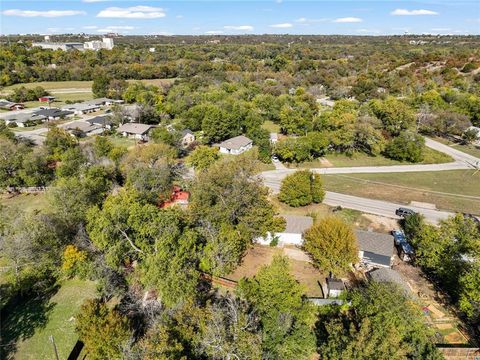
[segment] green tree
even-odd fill
[[[98,300],[87,300],[81,307],[76,319],[76,330],[80,338],[83,342],[88,353],[89,358],[94,359],[118,359],[122,358],[122,347],[127,344],[131,336],[128,318],[122,315],[115,309],[109,309],[108,305]]]
[[[50,153],[55,159],[59,159],[63,153],[70,148],[77,146],[77,141],[67,132],[63,129],[54,126],[50,127],[45,140],[45,145]]]
[[[415,124],[415,118],[413,110],[409,106],[393,97],[388,97],[384,100],[373,100],[370,104],[370,108],[377,118],[378,117],[382,122],[385,129],[391,134],[395,136],[400,134],[401,132],[410,128]]]
[[[315,337],[312,330],[315,319],[315,310],[304,296],[304,288],[289,273],[288,258],[276,256],[270,265],[262,267],[258,273],[252,278],[245,278],[240,281],[238,289],[239,296],[246,299],[254,308],[260,316],[262,339],[263,358],[302,359],[310,359],[314,352],[315,346]]]
[[[409,132],[403,132],[398,136],[396,137],[388,143],[384,151],[386,156],[396,160],[414,162],[414,163],[422,161],[424,156],[425,140],[421,135]]]
[[[202,170],[206,169],[216,161],[219,157],[218,149],[213,147],[205,146],[197,146],[186,159],[187,164],[193,167],[197,170]]]
[[[358,247],[356,238],[352,228],[340,219],[336,217],[327,217],[319,221],[306,231],[305,236],[304,249],[309,253],[312,258],[314,265],[326,273],[332,273],[335,275],[341,275],[350,269],[350,266],[358,261]]]
[[[97,136],[93,145],[94,150],[97,157],[109,157],[110,153],[114,147],[113,143],[107,137],[103,136]]]
[[[109,89],[109,85],[112,78],[103,72],[96,75],[93,80],[92,88],[92,92],[95,97],[99,98],[106,97],[108,93]]]
[[[319,203],[323,201],[325,194],[319,174],[315,174],[308,170],[301,170],[289,175],[283,179],[279,195],[279,200],[291,206],[295,207],[308,205],[312,203]]]
[[[22,168],[20,171],[20,176],[22,180],[26,186],[36,186],[43,187],[49,184],[54,178],[54,173],[53,169],[49,165],[48,156],[44,148],[40,148],[40,149],[30,152],[23,157]]]
[[[174,179],[174,175],[171,167],[168,164],[162,163],[154,167],[138,167],[134,168],[127,173],[126,186],[129,189],[134,189],[142,199],[153,204],[158,204],[169,199],[169,197],[172,192],[172,184]]]
[[[439,360],[443,357],[433,344],[433,333],[424,324],[422,316],[417,308],[413,306],[402,290],[395,284],[370,282],[370,283],[353,291],[349,296],[352,305],[350,310],[345,313],[335,313],[320,318],[318,323],[317,336],[319,345],[318,352],[321,358],[329,360],[340,359],[378,360],[385,359],[422,359]]]

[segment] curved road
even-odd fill
[[[441,164],[415,165],[376,166],[356,167],[326,168],[311,169],[312,171],[322,174],[374,173],[391,173],[396,172],[400,173],[409,172],[454,170],[474,168],[480,166],[480,159],[428,138],[426,138],[426,145],[431,148],[449,155],[455,160],[453,162]],[[376,200],[331,192],[327,192],[323,202],[328,205],[333,206],[339,206],[377,215],[395,218],[395,210],[399,207],[405,205],[384,201]],[[283,178],[288,175],[296,171],[296,169],[280,169],[276,170],[263,172],[262,175],[264,182],[274,193],[278,193]],[[424,215],[427,221],[437,224],[439,220],[444,219],[454,213],[412,206],[408,207]]]

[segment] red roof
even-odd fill
[[[183,203],[188,202],[190,194],[189,192],[185,191],[184,191],[178,186],[173,186],[173,191],[170,197],[170,200],[164,201],[160,206],[161,208],[165,208],[176,204],[177,203]]]

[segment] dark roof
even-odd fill
[[[42,115],[48,117],[60,117],[72,114],[75,112],[66,110],[61,110],[59,109],[56,108],[52,109],[44,109],[38,110],[33,113],[36,115]]]
[[[235,149],[237,150],[254,142],[250,139],[242,135],[238,136],[230,139],[228,139],[219,144],[219,146],[224,148],[231,149]]]
[[[109,116],[95,116],[95,117],[85,120],[87,122],[91,124],[95,124],[103,126],[106,125],[111,125],[112,123],[111,117]]]
[[[391,256],[380,255],[372,252],[367,251],[363,251],[363,258],[362,260],[367,263],[369,263],[373,265],[377,265],[381,266],[390,267],[391,265]]]
[[[334,290],[341,290],[341,291],[345,290],[345,286],[342,280],[339,279],[329,278],[328,277],[327,281],[329,289]]]
[[[393,236],[388,234],[359,230],[355,231],[357,237],[358,245],[360,250],[366,252],[372,253],[377,255],[384,256],[391,258],[394,252],[394,241]]]

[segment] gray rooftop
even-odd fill
[[[127,123],[122,125],[116,130],[119,132],[124,132],[132,134],[142,135],[146,133],[152,128],[155,127],[152,125],[136,123]]]
[[[329,288],[333,290],[341,290],[341,291],[345,290],[345,286],[342,280],[338,279],[331,278],[327,278],[327,283]]]
[[[250,139],[242,135],[238,136],[230,139],[228,139],[220,143],[219,146],[224,148],[237,150],[254,142]]]
[[[286,221],[286,229],[282,232],[286,233],[297,234],[302,234],[307,230],[313,225],[313,220],[312,218],[307,216],[293,215],[283,215]]]
[[[30,121],[45,120],[46,118],[45,116],[41,115],[37,115],[30,113],[16,113],[18,114],[14,114],[6,116],[3,118],[7,121],[24,122]]]
[[[384,256],[391,257],[394,251],[394,239],[392,235],[382,233],[359,230],[354,231],[356,234],[359,248],[361,251],[368,252]]]
[[[102,115],[100,116],[96,116],[92,118],[85,120],[86,121],[91,124],[95,124],[103,126],[112,124],[111,116],[107,115]]]
[[[88,132],[101,128],[101,127],[97,125],[93,125],[87,122],[81,121],[74,121],[74,122],[61,126],[66,130],[76,130],[76,129],[80,130],[84,132]]]
[[[368,273],[368,275],[373,281],[383,283],[387,282],[388,283],[392,283],[396,284],[401,288],[406,291],[407,295],[411,290],[407,283],[400,273],[392,269],[388,268],[378,268],[380,269],[373,270]]]

